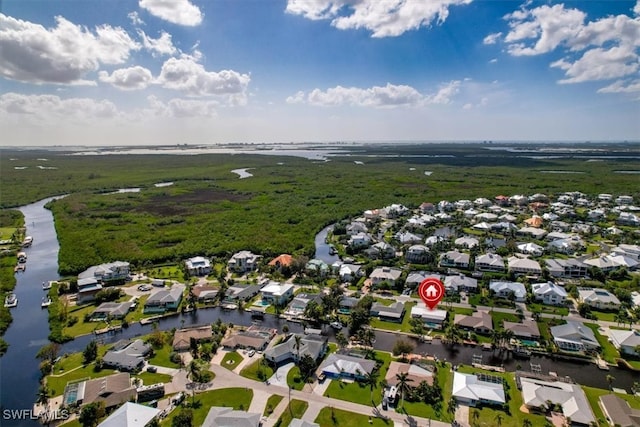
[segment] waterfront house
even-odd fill
[[[490,290],[497,296],[503,298],[513,298],[517,302],[524,302],[526,299],[526,294],[527,294],[525,286],[519,282],[497,281],[491,281],[489,286]]]
[[[246,250],[235,253],[228,262],[228,267],[230,271],[241,274],[253,271],[255,271],[258,267],[261,256],[254,254],[249,251]]]
[[[402,270],[396,268],[390,267],[378,267],[371,273],[369,277],[371,281],[373,287],[383,282],[389,283],[389,285],[394,286],[396,282],[400,277],[402,273]]]
[[[134,301],[129,301],[120,303],[114,302],[107,302],[103,303],[99,306],[91,313],[90,317],[92,321],[101,321],[109,319],[123,319],[127,315],[134,305]]]
[[[106,263],[90,267],[78,275],[78,280],[83,279],[92,278],[106,285],[110,282],[119,282],[124,283],[125,280],[129,278],[130,268],[130,264],[127,262],[118,261],[110,263]]]
[[[328,337],[315,334],[301,335],[303,334],[290,334],[285,341],[267,349],[264,353],[264,358],[269,361],[275,364],[280,364],[289,361],[298,361],[298,356],[301,358],[308,354],[315,362],[326,353],[328,344]],[[300,336],[300,346],[296,349],[296,341],[294,336]]]
[[[491,405],[503,405],[506,401],[504,387],[502,378],[489,375],[479,374],[467,374],[458,372],[454,372],[452,395],[458,403],[474,407],[480,404]]]
[[[205,419],[201,426],[202,427],[258,427],[262,425],[261,420],[262,414],[237,410],[227,407],[211,406]]]
[[[360,233],[367,233],[368,229],[365,223],[360,221],[354,221],[352,222],[346,226],[346,234],[350,236],[354,236]]]
[[[618,298],[610,292],[601,288],[578,288],[578,295],[579,293],[578,301],[583,303],[593,308],[601,310],[618,310],[621,304]]]
[[[488,253],[475,257],[475,271],[492,272],[505,272],[505,264],[503,259],[500,255],[492,253]]]
[[[451,294],[457,294],[461,292],[473,293],[477,292],[478,286],[477,279],[470,277],[466,276],[463,274],[457,274],[459,275],[446,276],[444,279],[444,285],[446,293]]]
[[[98,425],[98,427],[145,427],[156,417],[160,414],[161,410],[149,406],[131,402],[126,402],[111,414]]]
[[[197,298],[198,302],[206,303],[210,303],[216,300],[219,290],[218,288],[213,286],[207,285],[196,285],[191,288],[191,291],[196,298]]]
[[[329,274],[330,269],[327,263],[319,259],[310,259],[305,266],[305,271],[307,274],[314,275],[320,277],[324,277]]]
[[[151,345],[144,343],[140,338],[132,341],[128,340],[122,340],[115,343],[111,349],[104,354],[103,359],[103,366],[126,371],[135,371],[140,369],[144,364],[145,358],[151,351]]]
[[[539,340],[541,335],[539,329],[538,325],[536,321],[531,319],[523,319],[522,322],[517,322],[503,321],[503,326],[504,330],[508,330],[512,332],[514,337],[522,339],[531,340]]]
[[[370,245],[372,238],[370,234],[363,232],[361,232],[350,236],[347,243],[349,247],[353,248],[357,248],[366,247]]]
[[[403,373],[407,374],[407,378],[411,380],[407,383],[411,387],[417,387],[420,383],[425,382],[430,386],[432,386],[434,381],[434,373],[431,371],[417,364],[392,361],[389,366],[385,378],[388,387],[398,386],[397,374]]]
[[[640,355],[638,349],[640,349],[640,332],[636,330],[627,330],[609,329],[608,334],[611,342],[621,354],[626,354],[635,356]]]
[[[263,303],[276,305],[283,306],[293,297],[294,285],[287,283],[282,283],[271,281],[261,288],[262,299]]]
[[[566,324],[552,327],[549,328],[555,343],[561,350],[572,351],[589,351],[598,349],[600,346],[593,331],[582,323],[574,321],[568,321]]]
[[[405,310],[404,303],[398,301],[389,305],[385,305],[379,302],[374,302],[370,310],[370,315],[373,317],[378,317],[380,320],[394,322],[402,322]]]
[[[550,305],[564,305],[568,295],[564,288],[561,287],[552,282],[547,282],[545,283],[537,283],[531,285],[533,295],[535,300]]]
[[[470,256],[469,254],[459,252],[454,250],[455,251],[449,251],[445,253],[440,256],[440,267],[447,267],[467,269],[469,268]]]
[[[351,310],[358,304],[359,299],[354,297],[349,297],[343,296],[341,300],[340,301],[338,311],[340,314],[344,314],[346,315],[350,314]]]
[[[561,381],[545,381],[535,378],[519,377],[521,386],[523,403],[528,409],[542,412],[546,412],[550,403],[560,406],[564,417],[571,420],[571,425],[580,425],[589,426],[596,422],[596,420],[586,396],[583,390],[579,385]]]
[[[424,322],[427,327],[435,329],[441,329],[443,324],[447,317],[448,313],[446,310],[436,309],[432,310],[421,304],[417,304],[411,308],[411,318],[421,318]]]
[[[86,277],[88,278],[78,279],[77,283],[78,287],[77,298],[77,303],[82,304],[91,302],[95,299],[95,295],[102,290],[102,286],[96,278],[90,277]]]
[[[225,348],[234,350],[238,348],[247,349],[252,349],[256,351],[263,351],[271,341],[275,335],[275,329],[261,328],[261,327],[252,326],[245,330],[239,330],[235,329],[228,332],[228,336],[221,341],[221,345]]]
[[[317,370],[328,378],[333,379],[345,379],[350,380],[363,379],[374,370],[376,366],[376,362],[373,360],[353,356],[331,353],[321,364]]]
[[[320,294],[314,294],[300,293],[294,297],[291,302],[288,306],[284,313],[286,316],[299,317],[303,317],[307,306],[312,301],[318,304],[321,304],[322,298]]]
[[[476,333],[487,335],[493,331],[492,317],[487,311],[475,311],[472,315],[456,314],[455,313],[454,324],[464,330],[470,330]]]
[[[144,305],[144,313],[164,313],[167,311],[174,311],[178,309],[183,297],[184,285],[176,284],[169,288],[163,288],[150,295]]]
[[[105,409],[109,409],[129,401],[135,401],[137,394],[135,386],[133,384],[129,373],[117,373],[103,377],[67,384],[63,398],[63,404],[67,406],[74,405],[83,406],[95,402],[104,402]]]
[[[243,301],[247,301],[256,296],[260,291],[260,285],[241,285],[239,284],[228,287],[225,296],[225,302]]]
[[[640,409],[631,408],[627,401],[614,394],[611,393],[600,396],[599,401],[604,414],[609,421],[610,425],[622,427],[640,427]]]
[[[212,269],[210,260],[206,258],[201,256],[190,258],[185,262],[185,266],[187,273],[191,276],[205,276],[211,273]]]
[[[196,326],[175,330],[172,346],[174,351],[186,351],[190,349],[191,345],[191,339],[198,343],[208,341],[210,341],[213,337],[211,325],[204,325],[200,326]]]

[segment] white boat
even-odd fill
[[[33,241],[33,237],[31,236],[26,236],[22,244],[22,247],[29,247],[32,245]]]
[[[6,296],[5,299],[4,307],[11,308],[15,307],[18,305],[18,301],[17,297],[15,293],[11,293]]]
[[[51,289],[53,281],[45,281],[43,282],[42,283],[42,288],[43,290],[47,290]]]
[[[45,308],[49,306],[52,302],[51,298],[47,297],[43,297],[41,305],[42,308]]]

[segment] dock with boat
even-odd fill
[[[8,308],[12,308],[17,306],[18,305],[18,301],[17,297],[15,293],[9,293],[5,298],[4,307]]]

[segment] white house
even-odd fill
[[[206,258],[201,256],[190,258],[185,262],[185,266],[187,271],[189,275],[194,276],[203,276],[207,275],[211,273],[211,265],[210,260]]]
[[[598,349],[600,346],[593,331],[582,323],[573,321],[569,321],[565,324],[549,328],[555,343],[560,349],[571,351],[586,351]]]
[[[245,251],[241,251],[233,255],[228,262],[228,266],[230,270],[239,273],[243,273],[253,271],[257,269],[259,260],[262,257],[246,250]]]
[[[531,378],[521,377],[520,382],[522,390],[522,396],[524,405],[531,409],[546,410],[549,402],[560,406],[564,416],[571,419],[571,425],[577,424],[582,425],[592,425],[596,420],[586,396],[582,388],[578,385],[560,381],[549,382]]]
[[[537,283],[531,285],[533,294],[536,301],[540,301],[545,304],[554,305],[563,305],[568,295],[564,288],[557,285],[552,282],[548,282],[546,283]]]
[[[110,281],[123,280],[129,278],[130,266],[129,262],[117,261],[93,266],[78,274],[78,280],[90,278],[95,279],[102,283]]]
[[[453,386],[452,391],[452,396],[460,403],[471,406],[475,406],[478,404],[503,405],[506,401],[503,382],[500,377],[493,377],[489,376],[482,379],[473,374],[466,374],[458,372],[454,372]]]
[[[544,248],[541,246],[532,242],[527,242],[529,243],[522,243],[517,245],[517,248],[518,252],[525,254],[529,254],[535,256],[541,256],[544,252]]]
[[[340,265],[339,272],[339,277],[342,282],[351,282],[354,278],[358,278],[363,277],[364,273],[361,265],[353,264],[345,264]]]
[[[579,301],[584,303],[596,309],[617,310],[621,304],[618,298],[607,290],[599,288],[578,288],[579,297]]]
[[[445,310],[436,309],[432,310],[420,304],[412,307],[411,312],[411,317],[416,318],[421,318],[429,328],[430,327],[438,329],[442,327],[442,325],[447,317],[448,312]]]
[[[466,276],[463,274],[458,274],[460,275],[446,276],[444,280],[444,286],[447,293],[458,293],[462,291],[467,292],[476,292],[478,288],[477,279],[470,277]]]
[[[440,256],[440,267],[446,267],[463,268],[465,269],[469,268],[470,255],[456,251],[448,251]]]
[[[456,239],[455,238],[454,244],[457,246],[465,248],[470,249],[479,245],[479,240],[473,237],[464,236]]]
[[[402,273],[400,269],[389,267],[378,267],[371,273],[369,277],[373,286],[374,286],[383,282],[388,282],[393,286],[400,277]]]
[[[538,275],[542,274],[542,270],[540,265],[537,261],[526,258],[521,258],[513,256],[508,259],[508,268],[509,272],[513,272],[515,274],[534,275]]]
[[[293,295],[294,285],[287,283],[270,282],[263,287],[262,287],[260,291],[262,295],[262,300],[271,304],[280,305],[284,305]]]
[[[369,233],[361,232],[362,233],[357,233],[351,236],[348,240],[348,245],[355,248],[360,247],[365,247],[371,244],[372,238]]]
[[[622,353],[633,355],[640,355],[639,348],[640,350],[640,332],[636,330],[625,330],[609,329],[609,337],[614,346]]]
[[[505,298],[510,298],[512,294],[517,302],[524,302],[526,299],[526,290],[525,286],[521,283],[517,282],[495,281],[490,281],[490,290],[494,292],[497,296]]]
[[[410,246],[406,251],[405,256],[407,262],[412,263],[422,264],[427,262],[431,257],[431,255],[428,247],[420,244]]]
[[[503,259],[500,255],[491,253],[487,253],[476,257],[475,262],[475,269],[478,271],[497,272],[501,272],[505,271],[505,264]]]

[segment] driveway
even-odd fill
[[[296,365],[292,362],[279,367],[271,378],[268,379],[269,383],[275,385],[284,387],[288,387],[287,380],[287,376],[289,371]]]

